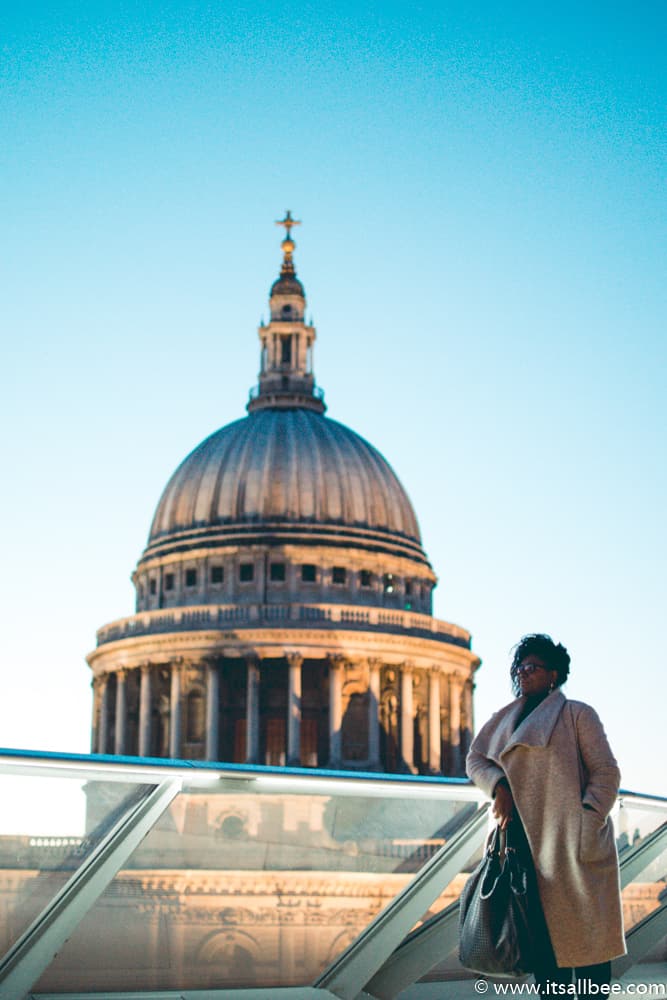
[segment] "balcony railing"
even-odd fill
[[[318,604],[286,603],[278,604],[257,603],[245,605],[208,605],[144,612],[115,621],[97,631],[97,646],[123,639],[160,633],[214,630],[223,630],[231,627],[246,626],[250,628],[269,627],[278,623],[284,627],[301,628],[306,625],[330,629],[343,627],[352,630],[390,632],[434,639],[470,649],[470,634],[466,631],[429,615],[406,611],[336,604]]]

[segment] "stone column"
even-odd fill
[[[247,658],[247,665],[246,723],[246,763],[259,764],[260,748],[259,692],[260,682],[260,670],[258,658]]]
[[[449,715],[450,731],[449,735],[450,751],[450,764],[452,776],[459,776],[462,770],[461,747],[461,680],[456,676],[452,676],[449,681],[450,687],[450,711]]]
[[[463,712],[464,716],[463,729],[463,753],[467,755],[472,739],[472,735],[474,726],[473,719],[473,697],[474,683],[472,679],[467,679],[465,682],[463,696]]]
[[[115,755],[124,755],[126,748],[126,723],[127,719],[126,696],[126,685],[127,671],[124,669],[119,669],[116,673],[116,705],[115,718],[114,751]]]
[[[380,676],[381,660],[374,658],[369,658],[368,662],[369,676],[368,701],[368,747],[369,769],[381,770],[380,751]]]
[[[440,669],[434,666],[429,673],[429,689],[428,724],[429,744],[428,748],[429,770],[434,774],[442,773],[441,750],[440,689]]]
[[[302,689],[302,670],[303,656],[299,653],[288,653],[287,657],[289,674],[288,675],[288,708],[287,731],[287,766],[300,766],[301,760],[301,719],[302,705],[301,701]]]
[[[342,657],[329,657],[329,758],[328,767],[333,768],[340,768],[342,761],[342,699],[343,665]]]
[[[169,754],[172,759],[180,757],[181,752],[181,738],[182,720],[181,697],[181,668],[180,663],[173,663],[171,669],[170,713],[169,740]]]
[[[219,758],[219,726],[220,708],[219,701],[220,681],[219,668],[216,662],[210,661],[207,665],[206,679],[207,683],[206,720],[206,760],[216,762]]]
[[[92,755],[97,752],[99,725],[99,713],[100,689],[98,679],[93,676],[91,683],[93,695],[93,702],[91,730],[90,751]]]
[[[152,677],[150,664],[141,664],[140,695],[139,724],[139,756],[143,757],[150,756],[151,752],[152,700]]]
[[[407,771],[414,773],[414,720],[413,697],[413,667],[409,664],[403,664],[400,669],[401,673],[401,727],[400,731],[401,745],[401,754],[403,765]]]
[[[101,754],[108,754],[109,725],[109,696],[108,683],[109,679],[107,675],[102,675],[99,679],[99,714],[98,733],[97,752]]]

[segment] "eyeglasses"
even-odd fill
[[[523,673],[527,674],[531,674],[539,670],[547,670],[546,666],[538,664],[529,663],[527,664],[520,664],[516,669],[517,674]]]

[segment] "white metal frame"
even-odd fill
[[[0,754],[0,772],[33,776],[72,777],[151,785],[145,796],[127,810],[5,956],[0,959],[0,997],[4,1000],[23,1000],[34,995],[30,991],[69,936],[184,785],[215,789],[223,782],[240,781],[261,790],[319,792],[377,797],[396,790],[403,779],[374,775],[307,772],[249,767],[101,758],[73,758],[5,753]],[[455,947],[458,927],[458,903],[451,906],[409,934],[434,901],[484,841],[487,802],[473,786],[451,782],[457,797],[480,807],[312,986],[287,988],[124,992],[113,994],[114,1000],[374,1000],[390,1000],[407,988],[412,996],[428,992],[434,984],[418,984],[417,980]],[[614,964],[614,975],[623,974],[667,933],[667,902],[628,933],[628,955]],[[667,822],[639,844],[622,854],[621,881],[626,886],[663,852],[667,841]],[[406,779],[410,797],[432,797],[443,791],[444,782]],[[624,793],[623,798],[665,810],[665,801]],[[57,1000],[99,1000],[100,994],[57,994]],[[56,1000],[55,995],[39,994],[39,1000]]]
[[[329,989],[342,1000],[355,1000],[417,922],[424,914],[474,852],[482,839],[487,820],[487,806],[483,805],[471,818],[433,857],[345,951],[314,983],[316,987]]]
[[[181,780],[173,779],[153,787],[129,812],[125,812],[48,905],[0,961],[0,995],[3,1000],[22,1000],[47,968],[73,931],[181,789]]]

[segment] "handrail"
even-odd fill
[[[474,800],[485,801],[485,797],[468,778],[432,775],[399,774],[358,770],[345,770],[209,761],[102,754],[93,754],[0,747],[0,772],[43,768],[53,775],[55,768],[70,771],[92,769],[148,777],[159,776],[163,781],[176,771],[191,778],[199,771],[202,777],[292,779],[301,778],[309,782],[329,782],[343,781],[347,785],[402,785],[421,786],[431,792],[447,788],[466,789]],[[667,797],[624,789],[619,790],[619,800],[626,799],[667,807]]]

